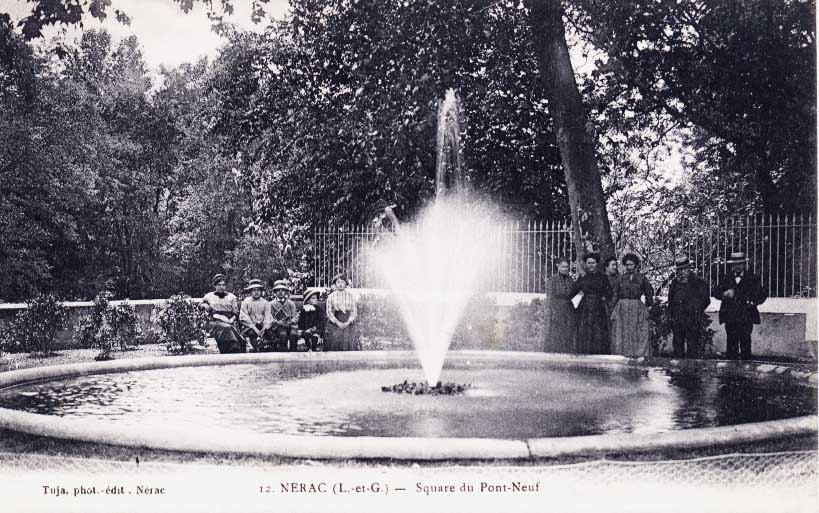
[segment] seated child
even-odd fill
[[[287,351],[289,341],[289,350],[293,352],[297,351],[297,343],[298,339],[296,331],[298,323],[298,312],[296,306],[288,297],[291,289],[285,280],[279,280],[274,283],[273,291],[276,297],[270,302],[270,306],[272,318],[272,336],[277,351]]]
[[[270,303],[262,297],[262,293],[264,286],[261,280],[256,279],[252,279],[244,290],[252,293],[242,301],[240,309],[239,319],[242,329],[242,334],[250,343],[254,352],[258,352],[265,349],[268,344],[269,346],[270,331],[273,321],[271,313]]]
[[[326,321],[326,317],[323,308],[319,307],[319,297],[321,293],[321,289],[315,288],[305,291],[302,307],[299,313],[298,324],[300,335],[304,340],[308,351],[316,351],[319,343],[323,338]]]

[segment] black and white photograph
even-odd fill
[[[819,509],[819,368],[817,364],[817,62],[815,0],[0,0],[0,510],[10,513],[303,512],[808,513]]]

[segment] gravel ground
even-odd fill
[[[28,353],[3,353],[0,357],[0,372],[6,371],[44,366],[94,362],[99,350],[95,349],[61,349],[46,357],[32,355]],[[163,344],[145,344],[126,351],[116,350],[111,352],[112,359],[116,360],[160,356],[165,356],[169,354]],[[219,353],[214,343],[210,340],[208,345],[200,350],[199,354]]]

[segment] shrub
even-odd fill
[[[528,351],[539,352],[543,350],[545,333],[545,311],[544,300],[537,298],[530,302],[517,304],[509,308],[508,315],[504,323],[505,327],[502,347],[507,350]]]
[[[139,345],[142,333],[134,308],[125,302],[115,307],[110,303],[111,294],[107,292],[101,292],[95,298],[91,313],[81,319],[75,328],[75,340],[83,347],[98,347],[101,352],[96,358],[100,360],[110,359],[110,353],[114,345],[118,343],[122,351],[127,350],[129,346]]]
[[[168,351],[172,354],[187,354],[193,352],[196,342],[202,347],[205,343],[208,318],[207,313],[202,310],[199,305],[193,302],[189,296],[181,294],[177,294],[168,299],[165,303],[155,308],[151,316],[151,331],[158,343],[165,344]]]
[[[668,303],[656,296],[652,305],[649,309],[649,341],[651,348],[651,355],[659,355],[666,351],[671,333],[671,325],[668,313]]]
[[[382,297],[376,296],[366,296],[359,299],[357,305],[357,320],[355,324],[363,350],[379,350],[384,348],[383,341],[389,340],[393,347],[412,347],[411,341],[401,316],[399,308],[391,296]]]
[[[131,347],[139,345],[142,340],[142,329],[138,319],[134,308],[127,301],[123,301],[113,309],[112,322],[116,335],[118,341],[122,350],[126,350]]]
[[[66,328],[69,314],[68,308],[63,305],[52,295],[41,295],[27,303],[27,308],[16,315],[14,319],[6,328],[0,337],[2,337],[0,345],[8,352],[28,352],[45,356],[52,354],[53,342],[58,331]]]
[[[497,317],[498,307],[495,300],[487,294],[475,294],[468,301],[453,335],[450,345],[450,349],[503,349],[505,346],[498,328]]]
[[[111,353],[114,343],[117,334],[106,316],[103,316],[100,323],[96,326],[92,336],[94,343],[94,345],[100,349],[100,353],[94,358],[99,361],[112,359],[110,352]]]

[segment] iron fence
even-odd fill
[[[718,219],[696,220],[643,219],[633,223],[613,223],[612,232],[618,256],[632,251],[642,258],[642,269],[656,288],[663,288],[672,274],[674,258],[687,255],[698,273],[713,286],[727,267],[726,258],[731,252],[744,251],[749,259],[749,268],[759,276],[770,297],[816,297],[816,223],[811,215],[758,215]],[[508,223],[499,227],[496,241],[504,258],[494,262],[492,272],[482,282],[481,290],[497,292],[544,293],[544,279],[556,272],[557,262],[561,256],[574,261],[576,254],[570,221],[562,221]],[[347,273],[355,287],[384,288],[385,284],[373,265],[371,250],[391,236],[391,232],[369,226],[323,228],[314,232],[313,272],[317,286],[329,286],[333,276],[342,271]]]

